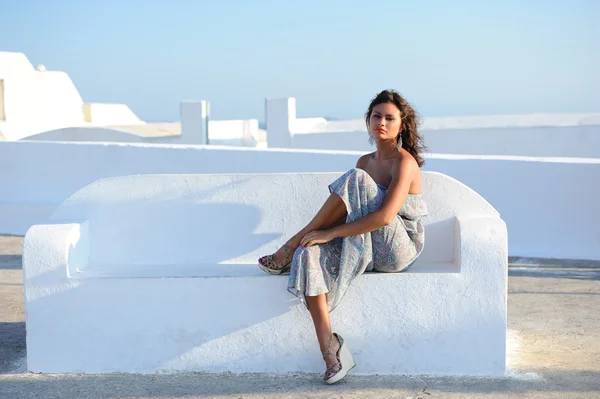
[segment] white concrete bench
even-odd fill
[[[79,190],[57,209],[46,224],[33,226],[26,234],[23,252],[26,304],[28,369],[33,372],[76,373],[183,371],[226,372],[323,372],[323,366],[309,314],[299,300],[286,291],[287,276],[268,276],[256,266],[258,256],[270,253],[308,222],[329,194],[327,185],[342,173],[305,174],[163,175],[126,176],[99,180]],[[494,209],[474,191],[445,175],[424,171],[424,195],[430,209],[426,222],[426,250],[408,272],[396,274],[369,273],[358,278],[332,316],[334,330],[342,333],[354,354],[357,374],[499,375],[505,371],[507,268],[507,240],[505,224]]]

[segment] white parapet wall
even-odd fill
[[[528,156],[537,157],[567,157],[600,158],[600,113],[590,114],[545,114],[428,118],[424,118],[421,132],[431,153],[448,154]],[[364,119],[356,119],[344,121],[322,121],[318,123],[317,118],[296,119],[296,101],[292,98],[267,100],[267,126],[268,146],[274,148],[322,149],[333,150],[369,151],[371,147]]]
[[[205,175],[145,175],[101,179],[81,189],[61,205],[45,224],[32,226],[24,240],[23,257],[27,322],[27,367],[32,372],[54,373],[167,372],[323,372],[323,364],[308,311],[300,301],[286,291],[287,276],[269,276],[257,267],[257,257],[271,252],[310,220],[329,195],[327,185],[340,174],[243,174]],[[429,207],[425,223],[426,249],[406,273],[367,273],[356,280],[332,315],[334,329],[342,334],[355,356],[357,374],[504,375],[506,355],[507,255],[506,227],[496,211],[481,197],[460,182],[438,173],[426,172],[423,176],[423,196]]]
[[[209,136],[208,144],[213,145],[225,145],[251,147],[255,147],[265,143],[266,137],[259,128],[259,122],[255,119],[249,120],[229,120],[209,121]]]
[[[226,120],[224,121],[205,121],[208,125],[208,141],[205,136],[207,129],[198,123],[193,124],[185,123],[159,123],[135,125],[101,127],[102,126],[73,127],[58,129],[26,137],[22,141],[84,142],[127,143],[198,145],[207,144],[220,146],[253,147],[266,148],[266,135],[258,126],[258,120]]]
[[[132,144],[32,142],[0,142],[0,233],[23,235],[32,224],[43,222],[53,209],[75,191],[99,178],[136,174],[159,173],[253,173],[276,172],[342,172],[354,167],[361,152],[239,148],[229,147]],[[425,170],[438,171],[453,177],[477,191],[498,210],[508,226],[509,255],[552,258],[600,260],[600,188],[600,159],[586,159],[471,156],[432,155],[426,157]]]
[[[491,203],[499,211],[509,230],[509,253],[516,256],[550,258],[600,260],[600,189],[600,159],[564,158],[538,158],[528,157],[438,155],[428,158],[424,170],[438,170],[456,178],[473,188]]]
[[[25,137],[22,141],[34,141],[57,142],[80,142],[131,143],[152,142],[152,138],[146,138],[136,134],[130,133],[131,128],[91,126],[85,127],[80,126],[57,129]],[[172,138],[169,136],[164,139]]]
[[[83,126],[76,126],[57,129],[27,136],[21,139],[30,141],[91,142],[172,144],[195,145],[203,145],[207,144],[216,145],[255,147],[266,147],[266,132],[260,129],[258,120],[254,119],[246,120],[223,120],[211,121],[209,117],[209,104],[205,101],[188,101],[180,103],[181,122],[165,123],[151,123],[128,121],[128,108],[103,104],[96,104],[92,107],[86,108],[90,112],[95,111],[99,119],[92,122],[96,117],[89,114],[90,122]],[[104,127],[102,122],[109,122],[109,116],[110,110],[115,111],[115,115],[121,114],[121,118],[113,117],[113,124]]]

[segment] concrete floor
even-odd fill
[[[510,259],[508,308],[510,373],[504,378],[442,378],[418,376],[350,376],[342,383],[331,387],[320,384],[320,375],[296,375],[276,376],[251,374],[239,376],[230,374],[210,375],[197,373],[170,375],[159,374],[149,375],[41,375],[25,373],[25,333],[21,255],[22,237],[0,237],[0,398],[236,398],[412,398],[600,398],[600,262],[593,262]]]

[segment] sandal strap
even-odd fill
[[[322,351],[323,356],[337,356],[331,352],[331,348],[333,341],[333,334],[332,334],[329,339],[329,343],[327,349],[324,351]]]
[[[342,365],[338,362],[327,365],[326,370],[324,374],[324,379],[327,380],[333,377],[337,374],[342,370]]]
[[[291,262],[290,256],[289,253],[290,247],[286,244],[284,244],[282,248],[284,249],[285,258],[284,261],[286,263],[281,266],[284,267]]]
[[[267,255],[266,258],[267,267],[273,269],[277,269],[277,265],[275,261],[275,259],[273,255]]]
[[[289,251],[290,247],[286,244],[284,244],[283,249],[284,249],[285,257],[284,262],[286,262],[287,263],[278,264],[274,255],[274,254],[269,255],[265,256],[266,262],[265,266],[273,270],[281,270],[286,268],[291,262],[292,261],[288,261],[289,257]]]
[[[338,362],[334,363],[332,363],[326,366],[326,372],[333,371],[338,371],[342,368],[340,363]]]
[[[337,355],[337,353],[332,353],[331,348],[331,347],[333,343],[334,334],[337,339],[338,337],[338,342],[341,348],[343,341],[337,334],[333,333],[330,337],[328,347],[325,351],[322,351],[323,356],[333,356],[337,359],[339,364],[339,359]],[[338,350],[339,352],[339,347]]]

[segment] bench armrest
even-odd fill
[[[474,277],[480,283],[489,287],[501,281],[506,281],[508,266],[508,249],[507,228],[505,222],[499,217],[487,215],[483,216],[465,217],[457,216],[459,235],[459,243],[460,247],[457,251],[460,255],[461,273],[468,277]]]
[[[34,225],[27,232],[24,238],[23,251],[23,270],[26,302],[61,290],[70,284],[69,278],[87,265],[89,258],[89,243],[88,222],[81,223],[53,224]]]

